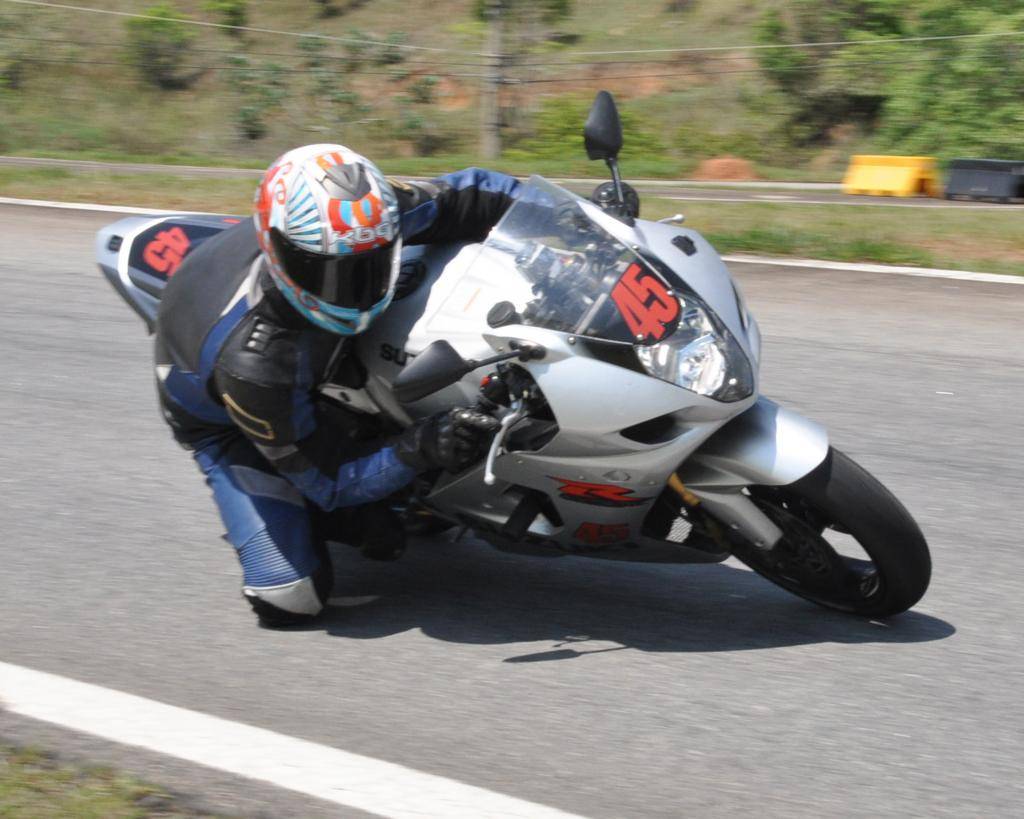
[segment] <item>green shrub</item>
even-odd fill
[[[423,104],[431,104],[434,100],[436,88],[439,82],[438,77],[431,75],[427,75],[419,78],[409,86],[408,91],[411,99],[414,103]]]
[[[753,133],[742,131],[727,133],[716,133],[685,125],[677,131],[673,146],[683,156],[689,159],[701,159],[725,155],[731,155],[754,161],[762,161],[766,159],[771,145],[763,137]]]
[[[399,47],[407,42],[408,36],[403,32],[399,31],[389,34],[386,41],[388,45],[381,48],[375,59],[376,64],[384,66],[400,64],[405,61],[406,57],[405,51]]]
[[[0,59],[0,92],[7,91],[16,91],[21,88],[26,74],[26,65],[24,59],[20,53],[5,53]]]
[[[22,30],[21,20],[0,13],[0,94],[6,91],[18,90],[25,75],[25,69],[22,48],[15,39],[7,39],[8,34],[15,35]]]
[[[503,0],[503,7],[506,12],[532,11],[541,15],[545,22],[553,22],[564,19],[572,14],[573,6],[573,0]],[[486,20],[493,0],[474,0],[473,12],[477,19]]]
[[[357,70],[367,59],[370,47],[364,40],[371,39],[366,33],[358,29],[352,29],[347,35],[352,41],[344,43],[344,48],[346,55],[346,65],[349,70]]]
[[[306,68],[314,69],[319,68],[324,65],[324,52],[327,47],[327,41],[313,37],[304,37],[298,40],[297,47],[304,57],[303,64]]]
[[[583,139],[583,126],[592,102],[591,97],[562,96],[545,99],[532,121],[532,126],[527,129],[528,136],[514,145],[515,155],[537,158],[574,160],[584,156]],[[624,146],[621,157],[624,162],[633,159],[659,157],[665,154],[666,146],[658,135],[642,128],[639,119],[626,108],[619,106],[619,112],[624,134]]]
[[[452,144],[452,136],[439,128],[437,124],[426,118],[423,114],[413,111],[406,111],[400,120],[397,136],[410,143],[418,156],[431,156],[444,150]]]
[[[243,27],[248,24],[248,8],[247,0],[208,0],[204,5],[206,10],[215,14],[219,17],[222,24],[230,26]],[[244,33],[237,29],[226,29],[230,36],[241,37]]]
[[[323,18],[328,18],[336,16],[341,13],[331,0],[315,0],[316,4],[319,8],[319,16]]]
[[[245,102],[236,109],[234,117],[236,125],[241,135],[248,140],[253,141],[263,138],[267,134],[266,110],[258,105]]]
[[[268,114],[280,105],[286,94],[287,89],[284,71],[281,66],[274,63],[266,63],[260,66],[254,65],[248,57],[241,55],[233,57],[231,74],[237,101],[237,107],[234,112],[234,121],[241,135],[248,140],[257,140],[265,136],[268,130],[267,119]]]
[[[370,106],[364,102],[357,92],[349,90],[336,89],[328,95],[328,99],[331,103],[335,111],[343,112],[344,116],[348,120],[364,116],[371,111]]]
[[[126,21],[129,60],[136,68],[144,81],[164,90],[175,90],[189,87],[196,81],[202,72],[191,67],[185,67],[193,57],[193,47],[195,35],[188,25],[176,19],[160,19],[134,18]],[[187,19],[171,3],[163,2],[147,8],[144,13],[150,17]]]
[[[314,115],[326,126],[331,136],[329,141],[345,141],[353,138],[357,135],[363,136],[365,119],[372,109],[355,91],[335,86],[321,98]],[[322,99],[328,101],[327,105],[323,104]]]

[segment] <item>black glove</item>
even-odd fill
[[[478,459],[500,425],[496,419],[483,413],[465,408],[457,408],[418,422],[404,431],[396,446],[396,453],[399,459],[419,472],[440,468],[452,473],[460,472]]]

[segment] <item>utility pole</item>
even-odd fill
[[[485,51],[488,65],[482,82],[481,99],[481,152],[485,160],[494,160],[500,156],[501,148],[499,90],[503,82],[502,26],[503,20],[503,0],[487,0],[486,12],[488,31]]]

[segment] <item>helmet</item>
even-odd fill
[[[401,258],[400,214],[395,193],[376,166],[357,153],[337,144],[316,144],[287,151],[270,166],[256,192],[254,219],[258,237],[272,280],[294,309],[314,324],[343,336],[365,331],[373,319],[388,306],[394,294]]]

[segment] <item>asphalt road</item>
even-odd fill
[[[826,206],[892,206],[917,208],[1007,210],[1024,210],[1024,199],[1002,204],[989,201],[952,200],[918,197],[857,196],[842,194],[840,185],[827,183],[759,182],[712,182],[688,180],[627,180],[643,195],[664,197],[681,201],[788,204]],[[25,167],[56,167],[101,173],[171,174],[175,176],[217,178],[259,178],[264,171],[256,169],[115,162],[0,156],[0,166]],[[607,177],[588,179],[553,179],[582,195],[589,195],[596,185],[606,181]]]
[[[820,611],[736,566],[658,568],[507,556],[470,540],[417,542],[399,564],[378,565],[337,550],[336,604],[322,628],[288,634],[259,630],[238,595],[239,574],[200,474],[168,435],[156,410],[144,328],[102,279],[92,263],[92,237],[104,214],[2,207],[4,250],[0,262],[0,416],[2,427],[0,659],[390,761],[588,816],[1011,816],[1024,798],[1024,636],[1024,550],[1021,545],[1024,432],[1024,286],[739,265],[737,275],[765,333],[765,392],[829,425],[835,443],[889,484],[916,516],[932,544],[935,568],[932,589],[915,611],[883,624]],[[333,815],[328,806],[166,759],[116,748],[0,713],[0,737],[58,744],[196,793],[201,803],[247,815]]]

